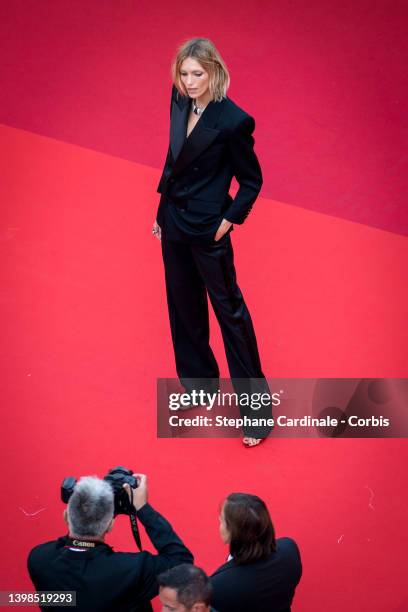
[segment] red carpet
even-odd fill
[[[408,178],[406,152],[408,81],[406,77],[408,3],[385,0],[344,0],[335,2],[296,0],[237,2],[208,0],[198,21],[196,10],[186,10],[186,2],[111,0],[3,0],[0,4],[0,123],[28,130],[158,168],[163,164],[168,142],[168,113],[170,97],[170,60],[179,42],[196,35],[212,38],[222,54],[231,72],[230,97],[256,117],[256,144],[265,177],[264,196],[408,235],[408,209],[405,196],[408,190]]]
[[[2,359],[4,411],[2,508],[7,509],[2,542],[8,558],[2,573],[1,588],[31,588],[25,569],[25,556],[32,545],[63,533],[58,484],[65,474],[99,473],[120,462],[150,475],[151,502],[170,519],[196,554],[196,562],[211,572],[227,555],[218,538],[218,504],[232,490],[254,491],[268,501],[278,534],[295,536],[302,548],[304,575],[293,610],[370,611],[403,610],[402,587],[405,574],[406,442],[398,440],[272,440],[253,451],[241,448],[239,440],[157,440],[155,434],[155,377],[174,375],[159,245],[150,234],[156,203],[157,170],[2,125],[0,132],[2,163],[8,172],[1,184],[0,200],[6,203],[2,225],[2,319],[8,322],[4,332]],[[253,312],[265,368],[268,376],[405,376],[407,287],[403,281],[408,259],[406,239],[400,236],[261,198],[247,224],[234,232],[240,283]],[[109,541],[119,548],[133,548],[127,520],[122,517]],[[227,375],[218,329],[214,325],[213,344]]]
[[[167,315],[160,247],[150,234],[159,196],[155,190],[167,148],[171,57],[180,42],[197,34],[212,38],[232,71],[229,96],[256,118],[255,140],[265,179],[262,193],[247,223],[233,232],[239,281],[254,319],[265,373],[270,377],[407,377],[408,174],[406,152],[407,116],[407,3],[355,0],[334,3],[275,0],[238,4],[209,0],[198,14],[183,2],[91,0],[5,0],[0,3],[0,223],[2,348],[0,355],[2,408],[2,555],[0,590],[32,589],[24,562],[31,546],[64,533],[59,487],[64,475],[102,474],[118,462],[150,475],[151,502],[167,516],[196,555],[196,562],[210,572],[223,562],[227,553],[218,537],[218,509],[223,497],[233,490],[257,493],[268,502],[278,536],[291,535],[300,545],[305,569],[292,612],[405,612],[408,608],[406,581],[406,468],[408,457],[406,440],[271,440],[255,450],[245,450],[237,439],[156,440],[156,377],[175,376]],[[109,541],[118,549],[135,550],[126,518],[120,517]],[[212,318],[212,341],[224,377],[227,371],[219,330]]]

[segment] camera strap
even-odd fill
[[[131,487],[131,502],[130,521],[132,533],[136,544],[140,552],[143,550],[142,547],[140,534],[137,521],[137,511],[133,504],[133,490]]]
[[[130,522],[133,536],[139,551],[143,551],[142,547],[140,534],[137,521],[137,516],[136,511],[130,515]]]
[[[86,540],[77,538],[72,538],[68,535],[66,539],[65,547],[73,548],[90,549],[95,548],[99,546],[109,546],[105,542],[101,541]]]

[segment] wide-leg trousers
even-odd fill
[[[218,383],[219,368],[209,342],[209,319],[207,293],[221,329],[230,375],[235,387],[245,390],[249,388],[244,381],[250,379],[263,379],[262,390],[268,392],[268,387],[261,366],[255,333],[250,314],[237,282],[233,250],[230,235],[226,234],[219,241],[206,244],[190,244],[167,240],[162,234],[162,251],[164,264],[169,317],[176,364],[176,370],[181,382],[193,379],[211,379]],[[263,437],[267,435],[265,427],[257,432],[252,428],[247,428],[246,433]],[[271,410],[263,411],[259,416],[271,416]]]

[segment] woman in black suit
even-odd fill
[[[222,507],[220,517],[220,534],[223,542],[229,545],[230,554],[227,562],[219,568],[211,577],[213,592],[212,605],[220,612],[290,612],[295,589],[301,578],[302,570],[299,550],[295,542],[289,538],[275,539],[275,534],[268,510],[264,502],[257,496],[240,493],[233,493],[228,496]]]
[[[204,379],[208,392],[218,389],[219,368],[209,343],[208,295],[221,328],[231,379],[239,382],[234,383],[235,390],[248,390],[242,380],[258,381],[255,386],[257,391],[269,392],[262,370],[252,321],[236,279],[230,235],[234,224],[242,224],[251,210],[262,185],[261,169],[253,148],[255,120],[225,95],[230,82],[227,68],[212,42],[201,37],[185,42],[178,51],[172,67],[173,86],[171,100],[170,143],[162,175],[157,189],[161,196],[153,233],[161,240],[170,323],[178,377],[188,392],[194,387],[194,381],[199,380],[202,389]],[[269,434],[270,428],[250,428],[244,429],[244,445],[254,446]],[[234,175],[240,185],[234,200],[228,193]],[[271,417],[270,408],[255,416]]]

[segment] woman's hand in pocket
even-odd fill
[[[233,224],[225,219],[223,219],[215,235],[214,240],[216,241],[220,240],[225,233],[230,229]]]

